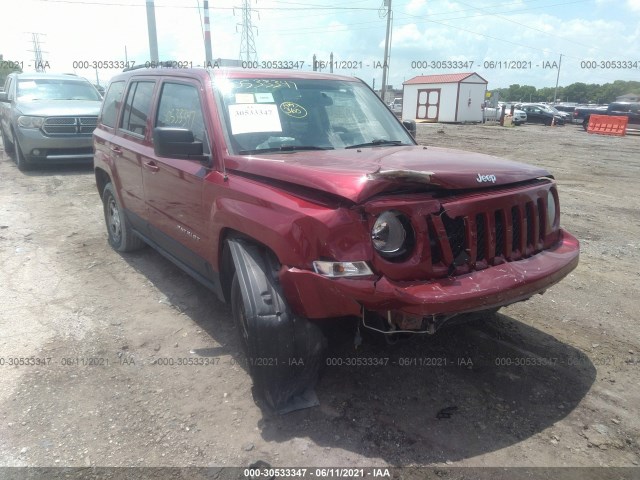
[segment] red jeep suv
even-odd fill
[[[577,267],[579,255],[578,241],[560,227],[560,209],[555,180],[546,170],[485,155],[418,145],[408,130],[415,122],[401,123],[366,84],[355,78],[309,72],[208,69],[138,69],[118,75],[111,80],[94,135],[96,183],[103,202],[109,244],[121,253],[149,244],[231,304],[257,393],[280,413],[317,402],[312,391],[327,343],[320,327],[323,319],[356,317],[359,327],[392,335],[402,332],[434,332],[449,320],[486,314],[544,291]]]

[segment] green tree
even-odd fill
[[[9,62],[4,62],[2,53],[0,56],[0,87],[4,86],[5,81],[7,76],[11,73],[15,71],[16,72],[22,73],[22,69],[18,65],[10,66]]]

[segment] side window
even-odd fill
[[[167,82],[163,84],[159,102],[156,124],[157,127],[176,127],[189,129],[193,132],[195,141],[205,142],[206,137],[203,114],[197,88],[191,85],[172,83]]]
[[[115,127],[117,118],[117,114],[121,105],[125,82],[123,81],[119,81],[111,83],[111,84],[104,99],[101,115],[101,123],[106,126],[111,127]]]
[[[154,82],[143,81],[134,82],[130,85],[124,108],[124,113],[120,122],[120,128],[141,136],[146,135],[146,127],[147,121],[150,111]]]

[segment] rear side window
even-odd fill
[[[101,123],[106,126],[114,128],[116,124],[117,116],[122,100],[125,82],[123,81],[118,81],[111,84],[105,97],[101,117]]]
[[[193,132],[195,141],[205,142],[205,132],[204,121],[199,97],[197,88],[191,85],[172,83],[167,82],[163,85],[160,97],[156,126],[161,127],[176,127],[189,129]]]
[[[130,85],[124,108],[124,112],[120,124],[120,128],[143,137],[146,133],[147,119],[150,113],[151,103],[154,86],[154,82],[142,81],[134,82]]]

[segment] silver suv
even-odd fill
[[[61,75],[12,73],[6,79],[4,89],[0,94],[0,130],[5,151],[13,155],[19,170],[25,170],[35,163],[47,163],[77,161],[92,161],[93,156],[92,141],[92,133],[96,126],[97,117],[100,110],[102,98],[93,85],[85,79],[74,75]]]

